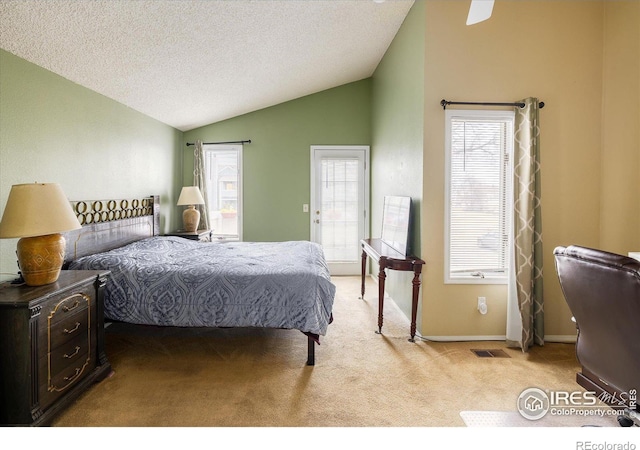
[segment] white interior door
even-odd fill
[[[321,244],[332,275],[360,275],[361,248],[360,240],[365,238],[368,234],[369,173],[369,146],[311,146],[311,240]]]

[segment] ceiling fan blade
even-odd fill
[[[494,0],[472,0],[471,3],[467,20],[466,25],[470,25],[478,23],[488,19],[491,17],[493,7],[494,3]]]

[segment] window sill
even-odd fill
[[[508,284],[508,279],[504,277],[487,277],[483,278],[475,277],[457,277],[453,278],[445,278],[444,284],[448,284],[483,285],[504,285]]]

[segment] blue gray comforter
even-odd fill
[[[259,327],[297,329],[307,334],[324,335],[331,320],[335,292],[321,247],[317,244],[305,241],[266,243],[245,242],[225,243],[206,243],[175,237],[151,237],[111,251],[81,258],[71,263],[68,269],[106,269],[112,272],[105,289],[105,318],[139,324],[197,327]]]

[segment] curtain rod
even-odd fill
[[[244,140],[240,141],[236,141],[218,142],[213,142],[203,143],[203,145],[207,145],[224,144],[239,144],[250,143],[253,141],[249,140]],[[188,143],[185,145],[190,146],[195,145],[195,143]]]
[[[443,99],[440,103],[444,110],[449,105],[472,105],[495,106],[517,106],[522,108],[526,105],[520,102],[506,103],[477,102],[458,102],[448,101]],[[539,108],[541,109],[545,106],[544,102],[539,102]]]

